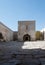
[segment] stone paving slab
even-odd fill
[[[45,41],[38,41],[34,42],[36,41],[32,42],[20,42],[14,41],[16,42],[13,41],[11,42],[0,42],[0,65],[12,65],[10,64],[15,65],[16,62],[17,64],[19,60],[19,62],[22,61],[20,62],[24,61],[23,65],[26,65],[24,64],[29,65],[37,65],[38,64],[39,65],[41,62],[41,65],[45,65]],[[35,59],[36,59],[36,60],[35,61]]]

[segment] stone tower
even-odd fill
[[[35,21],[18,21],[18,40],[22,41],[26,41],[35,40]]]

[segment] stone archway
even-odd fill
[[[30,35],[26,34],[23,36],[23,41],[30,41],[31,39]]]
[[[1,32],[0,33],[0,41],[3,41],[3,36]]]
[[[0,35],[0,39],[3,39],[3,36],[1,32]]]

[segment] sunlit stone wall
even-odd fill
[[[44,33],[44,41],[45,39],[45,31]]]
[[[9,41],[13,40],[13,31],[11,30],[3,24],[0,22],[0,34],[1,32],[5,41]]]
[[[31,38],[31,40],[35,40],[35,21],[18,21],[18,40],[23,41],[23,37],[25,34],[29,34]]]

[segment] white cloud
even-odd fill
[[[45,29],[44,27],[41,31],[40,29],[41,32],[45,31]]]

